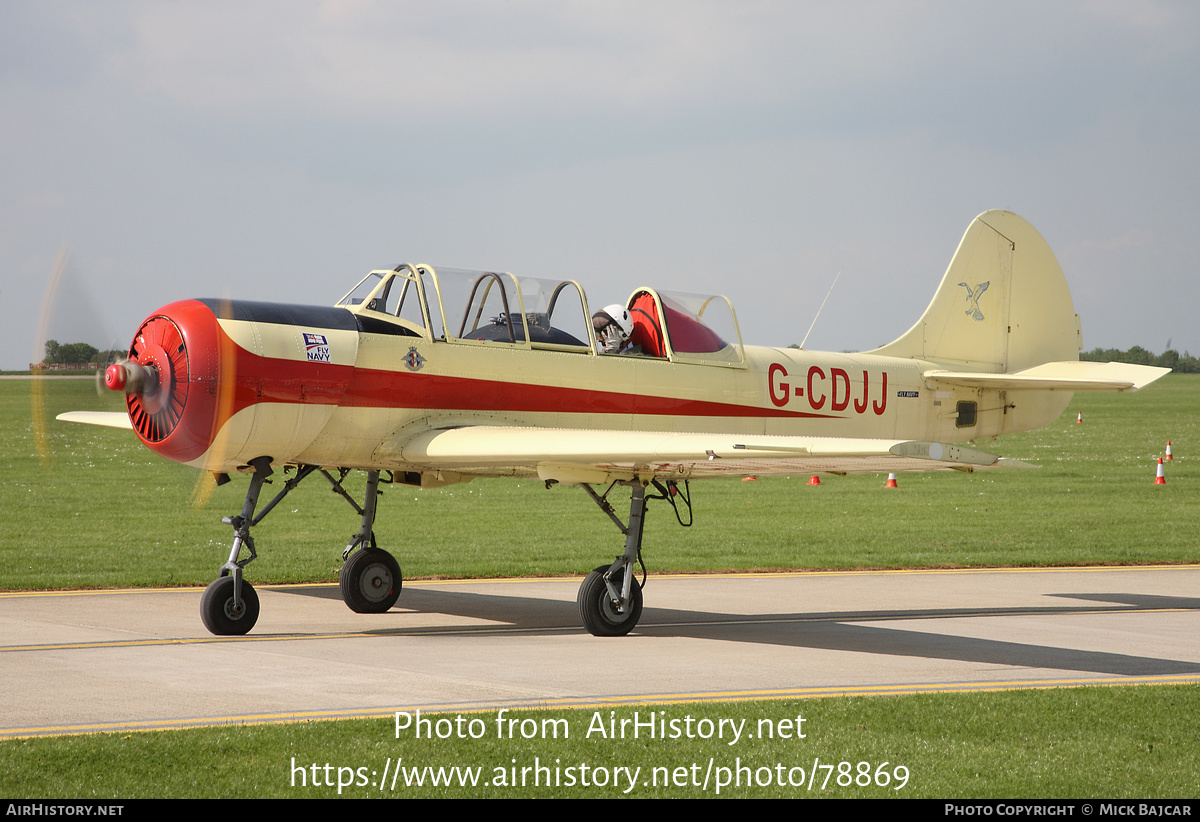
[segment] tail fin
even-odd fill
[[[995,210],[980,215],[968,227],[932,301],[918,322],[897,340],[870,353],[927,360],[953,368],[992,373],[1011,373],[1049,362],[1076,361],[1081,347],[1080,325],[1061,268],[1045,240],[1027,221],[1010,212]]]

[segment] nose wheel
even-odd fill
[[[244,503],[241,515],[223,518],[223,522],[233,527],[234,539],[228,561],[220,570],[218,578],[206,588],[201,600],[201,618],[206,628],[217,636],[244,635],[253,628],[259,615],[259,600],[252,586],[243,579],[243,568],[257,557],[249,528],[268,512],[278,498],[256,519],[254,515],[259,495],[266,480],[273,473],[269,457],[260,457],[250,462],[254,470]],[[243,560],[240,556],[244,547],[250,555]]]
[[[212,634],[220,636],[238,636],[247,634],[254,626],[259,615],[259,600],[256,592],[248,582],[241,581],[239,594],[235,596],[235,578],[231,575],[220,577],[207,587],[201,599],[201,615],[204,625]]]

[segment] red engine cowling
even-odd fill
[[[343,308],[222,300],[185,300],[165,306],[148,317],[139,328],[130,347],[128,362],[112,367],[106,377],[110,388],[125,391],[128,413],[137,435],[148,447],[166,459],[224,470],[260,456],[289,459],[318,433],[321,423],[310,417],[310,427],[294,429],[281,439],[280,430],[297,424],[299,416],[286,410],[311,405],[337,406],[351,380],[358,333],[357,318]],[[246,432],[252,429],[260,406],[277,409],[266,424],[269,434],[251,443],[245,440]],[[305,340],[320,339],[322,348],[335,349],[336,359],[329,355],[308,357]],[[227,421],[243,411],[240,441],[230,441]],[[250,351],[233,341],[222,323],[238,329]]]
[[[157,384],[126,393],[126,404],[135,432],[147,446],[163,457],[180,462],[188,462],[201,456],[211,445],[219,427],[221,372],[232,373],[235,355],[232,344],[220,329],[216,316],[208,306],[196,300],[186,300],[165,306],[144,321],[135,335],[129,351],[130,364],[154,370]]]

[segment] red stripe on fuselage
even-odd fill
[[[817,418],[840,419],[834,415],[679,398],[438,375],[430,373],[359,369],[350,366],[260,357],[239,347],[237,351],[237,372],[234,411],[262,402],[332,404],[348,407],[377,408],[451,409],[486,411],[545,412],[732,417]]]
[[[835,418],[831,415],[803,412],[787,412],[776,409],[680,398],[631,394],[604,391],[429,374],[359,370],[341,404],[356,407],[381,407],[501,411],[740,417]]]

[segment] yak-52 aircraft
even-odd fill
[[[547,484],[580,485],[625,534],[624,553],[588,574],[577,596],[583,623],[593,635],[626,635],[639,622],[643,593],[635,577],[648,498],[690,507],[689,479],[758,474],[973,470],[1006,464],[994,454],[955,444],[1048,425],[1065,409],[1074,391],[1138,389],[1169,369],[1080,362],[1081,329],[1061,268],[1039,232],[1015,214],[991,210],[971,222],[924,316],[896,341],[864,354],[841,354],[745,346],[728,299],[638,288],[628,299],[636,354],[600,354],[586,296],[578,283],[408,265],[372,272],[333,307],[203,299],[175,302],[152,313],[136,332],[126,360],[108,369],[108,386],[125,392],[128,413],[69,413],[59,419],[131,428],[146,446],[163,457],[213,472],[222,483],[234,472],[251,475],[241,514],[222,520],[233,527],[232,551],[201,600],[202,621],[215,635],[245,634],[258,619],[259,599],[242,572],[256,556],[251,530],[299,481],[319,471],[361,512],[361,529],[344,551],[339,588],[355,612],[380,613],[392,608],[402,589],[398,561],[376,545],[373,529],[380,479],[430,488],[485,477],[538,477]],[[256,514],[262,484],[276,470],[294,474],[275,498]],[[617,484],[632,487],[629,517],[623,524],[606,499]],[[353,469],[367,472],[365,499],[361,508],[341,486]]]

